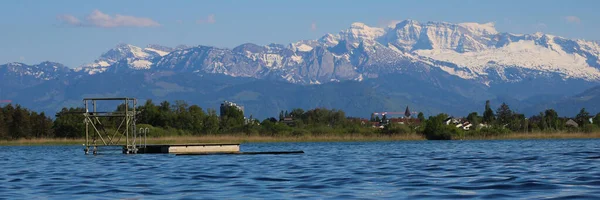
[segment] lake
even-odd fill
[[[241,151],[273,151],[304,150],[306,154],[286,155],[234,155],[178,156],[162,154],[125,155],[116,150],[101,148],[99,155],[84,155],[83,146],[0,146],[0,199],[115,199],[119,198],[138,199],[350,199],[447,199],[452,198],[513,199],[517,198],[532,199],[548,198],[565,199],[600,199],[600,139],[584,140],[525,140],[503,141],[420,141],[374,142],[306,143],[263,143],[241,144]]]

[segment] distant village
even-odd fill
[[[394,124],[401,125],[410,125],[417,128],[426,119],[421,112],[411,112],[410,108],[407,106],[404,112],[375,112],[371,114],[371,118],[369,119],[350,117],[346,117],[353,121],[359,121],[363,125],[379,129],[384,129],[386,125]],[[449,116],[443,120],[445,125],[451,125],[464,131],[468,131],[474,128],[479,129],[492,127],[491,125],[481,122],[474,124],[466,118]],[[292,126],[295,124],[294,116],[286,111],[281,111],[278,121],[277,119],[272,120]],[[243,112],[244,112],[244,106],[228,101],[224,101],[221,105],[220,110],[222,114],[225,106],[230,106],[234,107]],[[564,124],[568,127],[578,128],[580,125],[572,118],[566,118]],[[248,118],[245,117],[245,123],[252,123],[254,119]],[[589,123],[593,123],[593,117],[589,116],[588,119]],[[253,123],[259,123],[257,121]]]

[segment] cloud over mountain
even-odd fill
[[[579,24],[581,23],[581,19],[579,17],[575,16],[566,16],[565,19],[567,22],[575,24]]]
[[[116,14],[113,16],[102,12],[98,9],[94,10],[82,20],[72,15],[66,14],[58,15],[57,18],[58,20],[70,25],[84,27],[84,26],[93,27],[107,28],[126,27],[156,27],[161,25],[157,22],[149,18],[132,16],[128,15]]]
[[[213,14],[208,15],[205,19],[200,19],[195,22],[198,24],[212,24],[216,23],[215,15]]]

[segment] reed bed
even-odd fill
[[[198,143],[246,143],[269,142],[340,142],[363,141],[399,141],[422,140],[426,139],[422,136],[417,134],[405,134],[403,135],[393,135],[389,136],[383,135],[366,136],[362,135],[338,135],[308,136],[292,137],[294,136],[270,136],[248,135],[215,135],[193,136],[172,136],[147,138],[147,144],[175,144]],[[85,139],[50,138],[38,138],[36,139],[1,140],[0,141],[0,145],[77,145],[85,143]]]
[[[380,141],[407,141],[426,140],[421,134],[412,134],[390,135],[333,135],[311,136],[301,136],[297,137],[289,136],[272,136],[250,135],[240,135],[236,134],[226,135],[181,136],[152,137],[147,139],[147,144],[174,144],[197,143],[244,143],[287,142],[357,142]],[[600,132],[588,133],[569,133],[565,132],[551,133],[536,132],[532,133],[513,133],[498,135],[487,135],[467,136],[456,139],[469,140],[511,140],[534,139],[585,139],[600,138]],[[85,139],[55,138],[34,138],[35,139],[0,140],[0,145],[9,146],[46,145],[81,145],[85,143]]]

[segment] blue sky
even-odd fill
[[[600,1],[592,0],[565,1],[511,0],[494,1],[490,0],[469,0],[461,1],[431,0],[409,1],[340,1],[336,0],[270,1],[156,1],[152,0],[138,1],[107,0],[97,1],[66,0],[49,1],[7,0],[1,2],[0,23],[1,28],[0,47],[0,63],[19,62],[34,64],[48,60],[62,63],[72,68],[93,61],[102,53],[120,43],[127,43],[139,46],[150,44],[158,44],[167,46],[186,45],[207,45],[231,48],[247,42],[263,45],[271,43],[280,43],[285,44],[304,39],[315,39],[327,33],[336,33],[350,26],[351,22],[363,22],[370,26],[384,26],[391,21],[411,19],[423,22],[430,21],[495,23],[499,32],[524,33],[542,32],[566,37],[600,41]]]

